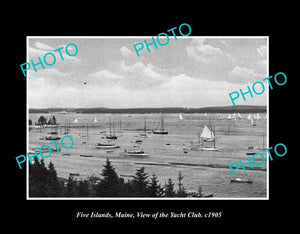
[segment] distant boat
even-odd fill
[[[86,135],[82,134],[80,134],[80,137],[83,138],[88,138],[88,123],[86,126]]]
[[[114,124],[112,122],[111,124],[111,119],[110,117],[109,130],[110,131],[109,135],[106,136],[106,139],[111,139],[116,140],[118,138],[115,134]],[[113,130],[112,128],[113,126]]]
[[[242,117],[238,112],[237,114],[238,118],[241,119],[242,119]]]
[[[168,130],[167,132],[164,128],[163,113],[161,116],[161,121],[160,128],[161,126],[160,130],[159,128],[152,131],[153,134],[160,134],[165,135],[163,134],[168,134]]]
[[[201,146],[200,137],[200,133],[198,130],[198,135],[197,133],[198,139],[197,143],[191,142],[191,149],[190,150],[194,151],[198,151],[199,150]]]
[[[251,117],[250,121],[252,126],[256,126],[256,124],[253,118]]]
[[[249,113],[248,117],[247,115],[247,120],[251,120],[252,118],[251,114]]]
[[[247,179],[249,180],[244,180],[240,178],[233,178],[229,180],[231,181],[229,182],[240,183],[252,183],[252,180]]]
[[[72,122],[74,123],[78,123],[79,122],[77,118]]]
[[[148,137],[146,131],[147,131],[146,126],[146,117],[144,117],[144,133],[142,133],[141,132],[140,137],[145,138],[147,138]]]
[[[53,140],[51,141],[61,139],[61,137],[59,137],[58,132],[54,131],[50,132],[49,131],[48,135],[46,135],[44,136],[44,140]]]
[[[179,120],[183,120],[183,117],[181,113],[179,115]]]
[[[148,156],[148,154],[144,152],[144,150],[140,148],[136,149],[124,150],[123,155],[126,156],[142,157],[144,157]]]
[[[262,147],[258,147],[257,149],[261,150],[265,150],[266,149],[265,146],[265,138],[264,140],[265,136],[266,135],[262,135]]]
[[[121,147],[116,145],[112,142],[104,142],[102,143],[96,143],[95,146],[97,149],[112,149],[119,148]]]
[[[79,176],[81,174],[77,173],[69,173],[69,176]]]
[[[236,114],[235,113],[233,114],[229,114],[227,118],[227,120],[236,120]]]
[[[95,123],[99,122],[95,116],[94,120],[94,124]]]
[[[89,155],[81,154],[80,157],[93,157],[93,155]]]
[[[258,112],[254,117],[254,119],[257,119],[258,120],[262,118],[260,116]]]

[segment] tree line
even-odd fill
[[[35,124],[36,125],[47,125],[45,124],[52,125],[56,125],[57,123],[55,116],[49,117],[49,120],[45,119],[47,118],[43,116],[40,116],[37,123],[36,121]],[[29,119],[29,125],[32,125],[33,124],[31,119]]]
[[[52,162],[50,162],[47,169],[43,160],[39,161],[35,158],[34,164],[29,164],[29,197],[202,197],[202,191],[200,186],[198,192],[187,192],[182,182],[183,178],[180,171],[178,175],[178,187],[177,191],[171,178],[163,185],[160,184],[158,178],[154,173],[150,176],[145,171],[145,167],[136,170],[136,172],[132,179],[125,182],[125,180],[117,174],[109,159],[107,159],[101,174],[101,178],[94,176],[89,177],[88,179],[78,180],[72,176],[69,176],[68,180],[65,181],[57,176],[57,173]]]

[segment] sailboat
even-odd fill
[[[242,117],[238,112],[237,114],[238,118],[241,119],[242,119]]]
[[[109,127],[110,133],[110,134],[106,136],[106,139],[115,139],[113,140],[117,139],[117,136],[115,135],[114,124],[111,123],[111,117],[110,119]],[[112,132],[111,125],[113,126],[113,130]]]
[[[142,133],[141,132],[140,137],[144,138],[147,138],[148,137],[146,131],[146,116],[144,119],[144,133]]]
[[[78,123],[79,122],[77,118],[72,122],[74,123]]]
[[[163,115],[161,115],[161,121],[160,128],[161,126],[160,130],[159,128],[152,131],[153,134],[168,134],[168,131],[165,130],[164,127]]]
[[[99,122],[95,116],[94,120],[94,124],[95,123]]]
[[[265,136],[266,135],[262,135],[262,139],[263,137],[262,142],[262,148],[260,147],[256,148],[260,150],[265,150],[266,149],[265,146],[265,138],[264,140]]]
[[[258,112],[255,117],[254,115],[254,119],[261,119],[260,115],[259,114]]]
[[[251,114],[249,113],[248,117],[247,115],[247,120],[251,120],[252,118]]]
[[[205,125],[201,135],[200,134],[200,138],[204,139],[203,140],[203,141],[208,142],[214,141],[215,137],[212,131]]]
[[[214,144],[214,146],[212,147],[203,147],[203,145],[200,149],[204,151],[218,151],[217,147],[216,149],[215,146],[215,140],[216,140],[214,132],[211,130],[205,125],[203,130],[200,136],[200,140],[201,139],[205,142],[213,142]]]
[[[250,121],[252,126],[256,126],[256,123],[255,123],[253,118],[251,118]]]
[[[255,124],[254,120],[250,114],[249,113],[250,117],[249,119],[250,121],[252,126],[256,126],[256,122]],[[247,119],[248,119],[248,118],[247,117]]]
[[[183,117],[181,113],[179,115],[179,120],[183,120]]]
[[[229,114],[227,118],[227,120],[236,120],[236,114],[235,113],[233,114]]]
[[[191,149],[190,150],[194,151],[198,151],[199,150],[201,146],[200,137],[200,132],[198,131],[197,137],[198,135],[198,139],[197,143],[194,143],[192,140],[191,145]]]
[[[82,134],[80,134],[80,137],[83,138],[88,138],[88,123],[86,126],[86,135]]]

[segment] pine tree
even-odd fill
[[[50,162],[48,166],[48,172],[47,179],[45,182],[47,183],[48,191],[48,196],[53,197],[57,197],[62,195],[62,189],[58,180],[57,173],[52,162]]]
[[[161,197],[162,195],[162,188],[160,184],[158,184],[158,180],[157,176],[153,173],[151,179],[151,180],[147,189],[148,191],[148,196],[151,197]]]
[[[77,186],[76,181],[77,183],[76,179],[74,180],[72,176],[69,176],[66,186],[65,194],[63,194],[67,197],[77,197]]]
[[[32,197],[48,197],[49,195],[49,190],[47,181],[48,175],[48,171],[46,167],[45,166],[43,159],[39,162],[35,157],[34,159],[34,163],[32,166],[29,162],[29,196]]]
[[[178,197],[185,197],[189,194],[186,193],[186,189],[184,187],[182,183],[183,176],[181,175],[181,171],[179,171],[178,178],[178,182],[179,180],[178,185],[179,187],[177,192],[176,195]]]
[[[88,181],[86,180],[82,181],[80,181],[78,187],[78,197],[88,197],[90,194],[88,183]]]
[[[149,174],[145,173],[145,167],[140,168],[142,169],[137,169],[133,181],[132,179],[132,183],[133,195],[136,197],[146,197],[148,196],[147,191],[148,180],[147,182],[148,175]]]
[[[52,116],[52,124],[55,125],[56,125],[56,120],[55,116]]]
[[[174,184],[171,179],[170,177],[168,180],[168,181],[167,185],[166,183],[164,189],[165,191],[164,196],[167,197],[175,197],[176,194],[174,190]]]
[[[103,197],[115,197],[122,196],[122,192],[121,189],[122,187],[121,182],[116,172],[115,173],[115,169],[107,158],[106,163],[106,165],[104,165],[104,169],[102,171],[102,175],[103,179],[101,179],[99,184],[95,186],[96,191],[96,196]]]

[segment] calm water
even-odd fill
[[[214,193],[214,197],[221,198],[267,197],[267,171],[256,170],[236,171],[236,177],[253,180],[252,184],[229,183],[232,175],[228,165],[239,160],[246,162],[246,152],[261,152],[260,148],[267,147],[266,127],[267,121],[263,119],[256,121],[256,126],[252,126],[246,119],[247,114],[242,114],[243,120],[227,120],[227,114],[189,114],[183,114],[183,120],[179,120],[179,114],[164,114],[164,121],[165,129],[170,133],[166,135],[156,135],[147,133],[148,137],[142,139],[140,146],[150,155],[144,158],[128,157],[119,154],[126,149],[132,148],[139,135],[143,132],[145,116],[146,118],[147,132],[156,127],[160,121],[160,114],[56,114],[30,114],[29,118],[35,123],[41,115],[48,117],[55,115],[57,121],[60,125],[65,124],[69,121],[71,127],[68,134],[64,134],[65,127],[56,130],[63,135],[71,135],[75,143],[71,149],[65,149],[58,143],[61,148],[61,153],[52,152],[52,156],[45,160],[47,166],[51,160],[54,164],[59,177],[69,178],[69,173],[79,173],[78,179],[94,175],[99,177],[107,157],[111,161],[118,174],[123,176],[126,181],[129,175],[134,175],[137,169],[145,166],[146,171],[150,176],[154,171],[163,185],[170,176],[177,187],[179,170],[184,177],[183,183],[187,190],[198,190],[200,185],[205,193]],[[183,152],[183,148],[189,148],[191,141],[197,142],[197,134],[202,132],[204,125],[213,124],[217,138],[216,143],[217,152],[193,151]],[[109,134],[109,122],[110,118],[118,138],[115,143],[121,147],[108,154],[105,149],[96,149],[93,144],[104,141],[105,132]],[[29,134],[29,149],[38,148],[42,145],[52,142],[38,139],[56,129],[50,128],[30,129]],[[81,154],[91,155],[94,157],[80,157]],[[222,168],[211,167],[213,163]],[[266,163],[258,168],[266,168]],[[248,149],[249,146],[254,146],[253,150]],[[67,152],[71,156],[62,156]],[[72,123],[77,118],[79,123]],[[88,139],[81,136],[88,134]],[[100,122],[94,123],[96,117]],[[208,147],[214,143],[206,143]],[[266,114],[261,114],[262,118]]]

